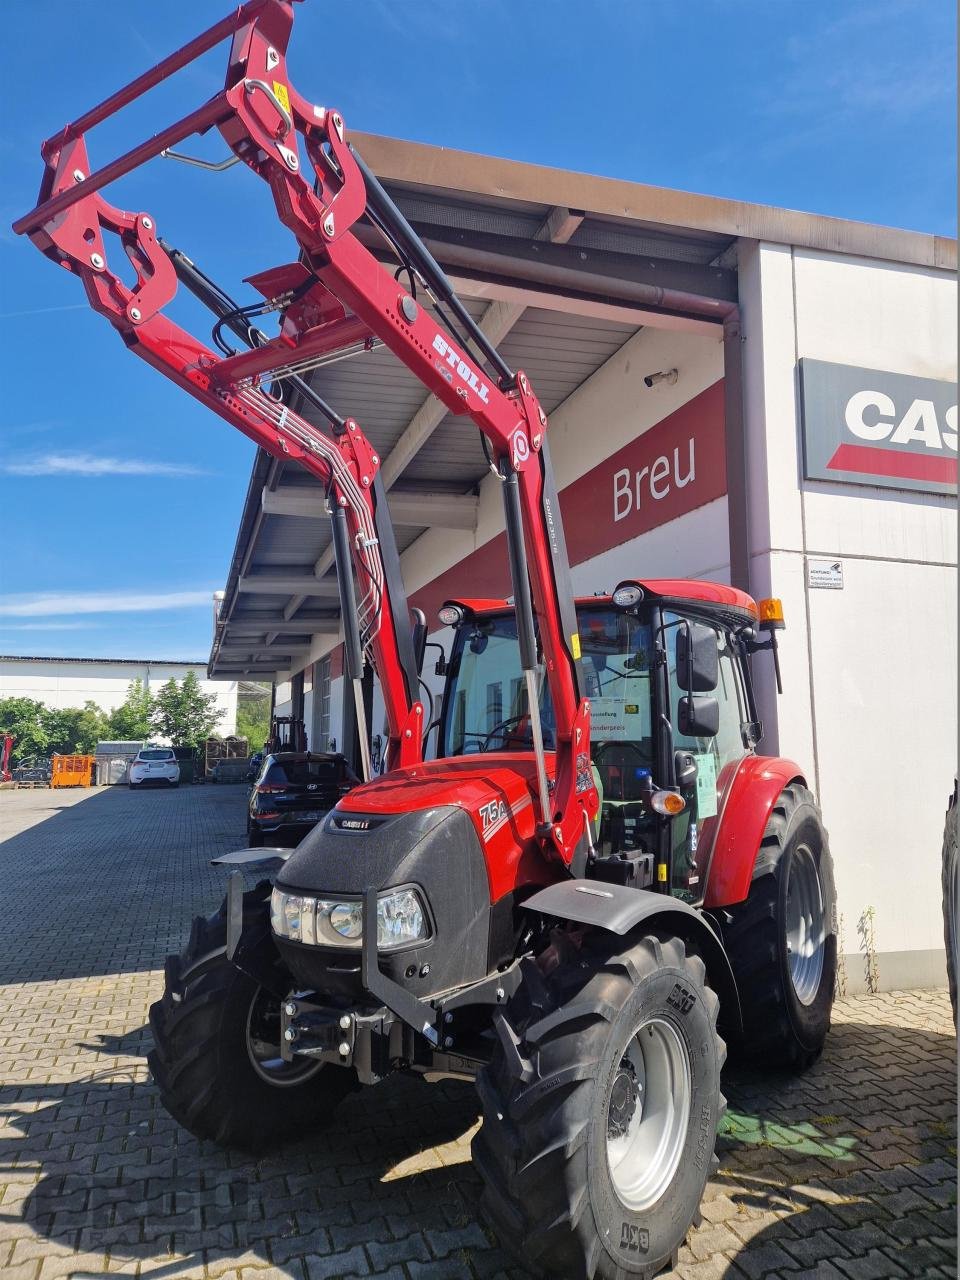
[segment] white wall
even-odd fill
[[[956,283],[946,272],[756,244],[741,251],[752,589],[783,598],[788,629],[780,637],[785,696],[777,701],[769,677],[761,681],[761,710],[769,732],[765,747],[798,760],[819,793],[836,863],[839,908],[844,920],[849,990],[860,985],[857,921],[871,907],[882,986],[940,980],[941,927],[939,861],[943,814],[956,763],[956,504],[948,497],[802,480],[796,364],[803,357],[946,380],[956,379]],[[843,559],[843,591],[810,589],[806,584],[806,557]]]
[[[138,678],[154,694],[171,677],[179,681],[191,670],[195,673],[205,694],[214,694],[217,699],[216,707],[225,714],[216,731],[222,735],[233,734],[236,728],[237,700],[237,681],[208,681],[204,664],[113,663],[108,660],[92,662],[72,662],[68,659],[52,661],[32,661],[28,659],[0,659],[0,697],[28,697],[56,709],[82,707],[85,701],[92,701],[105,711],[112,711],[125,700],[129,684]]]

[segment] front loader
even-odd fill
[[[286,75],[291,0],[254,0],[42,144],[45,169],[38,205],[14,226],[82,282],[92,307],[116,327],[127,347],[275,456],[298,461],[323,481],[331,514],[348,674],[366,744],[361,676],[368,659],[381,681],[388,724],[385,773],[353,789],[295,851],[243,851],[222,860],[244,868],[267,864],[271,876],[245,894],[235,876],[220,911],[195,923],[184,952],[167,960],[163,997],[151,1008],[151,1069],[167,1109],[195,1135],[256,1150],[329,1118],[346,1093],[399,1072],[476,1080],[485,1122],[473,1144],[487,1218],[524,1265],[550,1276],[651,1277],[670,1264],[699,1211],[724,1104],[719,1081],[728,1041],[767,1064],[801,1068],[819,1055],[829,1024],[836,953],[830,854],[818,811],[797,764],[756,755],[761,732],[750,682],[750,655],[776,645],[777,609],[726,586],[636,577],[603,596],[574,601],[544,413],[524,372],[512,370],[467,313],[435,261],[348,141],[342,116],[301,98]],[[514,602],[451,600],[440,616],[454,631],[435,760],[423,759],[429,728],[420,694],[426,623],[407,607],[376,452],[357,422],[325,404],[308,379],[322,363],[384,343],[452,413],[473,420],[501,485]],[[214,128],[230,150],[216,168],[241,162],[268,183],[279,218],[294,236],[295,260],[247,278],[263,300],[241,306],[158,233],[151,214],[119,211],[100,194],[108,184],[160,155],[198,160],[173,149]],[[231,40],[225,88],[208,102],[100,169],[90,171],[86,132],[224,39]],[[163,312],[182,285],[215,314],[212,345],[199,340]],[[106,235],[119,239],[137,279],[126,285],[109,264]],[[364,245],[373,233],[398,260],[395,276]],[[271,337],[256,322],[276,314],[280,327]]]

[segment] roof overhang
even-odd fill
[[[747,238],[945,269],[956,267],[955,240],[587,175],[366,134],[351,138],[449,276],[473,316],[515,368],[524,367],[549,414],[641,328],[647,325],[710,334],[737,313],[737,244]],[[323,490],[305,471],[259,452],[254,463],[210,659],[212,676],[271,679],[302,666],[319,641],[339,634],[339,610]],[[396,359],[383,349],[319,369],[311,378],[316,390],[339,411],[356,417],[379,454],[401,554],[429,528],[475,528],[477,487],[488,469],[474,429],[451,416]],[[358,233],[375,253],[384,249],[372,230],[357,226]]]

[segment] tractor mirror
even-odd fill
[[[691,788],[695,784],[698,773],[698,764],[694,754],[685,750],[678,750],[675,754],[675,776],[676,786],[682,790]]]
[[[422,610],[415,608],[411,610],[413,617],[412,639],[417,672],[422,675],[428,634],[426,619]]]
[[[681,735],[690,738],[715,737],[719,730],[719,701],[711,696],[681,696],[678,707],[678,728]]]
[[[691,694],[710,692],[717,687],[719,679],[719,659],[717,635],[711,627],[694,622],[687,622],[678,629],[676,641],[676,668],[677,682],[680,688]]]

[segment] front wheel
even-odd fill
[[[759,1065],[803,1070],[820,1056],[830,1025],[837,963],[833,867],[826,832],[813,796],[801,783],[791,783],[778,797],[763,836],[747,901],[727,909],[724,940],[739,991],[744,1031],[737,1053]]]
[[[602,935],[585,940],[580,959],[560,966],[545,980],[534,974],[497,1019],[499,1044],[478,1079],[484,1122],[473,1143],[473,1157],[484,1183],[482,1208],[506,1247],[530,1269],[551,1277],[600,1276],[607,1280],[645,1280],[673,1262],[690,1226],[699,1221],[699,1207],[707,1178],[715,1166],[714,1145],[725,1103],[719,1088],[725,1048],[716,1031],[718,999],[706,984],[703,961],[687,952],[682,939],[648,936],[627,941]]]
[[[226,955],[226,904],[213,917],[195,919],[188,944],[180,955],[167,957],[164,996],[150,1007],[150,1025],[155,1045],[147,1060],[166,1110],[194,1136],[247,1151],[261,1151],[330,1120],[337,1105],[357,1086],[355,1071],[302,1058],[284,1063],[280,1049],[280,999],[232,964]],[[269,882],[263,882],[243,897],[244,944],[283,971],[269,934]]]

